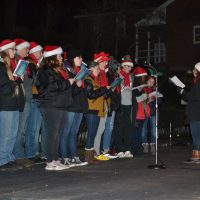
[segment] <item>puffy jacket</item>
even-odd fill
[[[55,72],[50,66],[46,65],[45,65],[39,69],[37,74],[36,81],[36,86],[38,90],[39,96],[40,107],[52,107],[65,110],[71,105],[72,101],[72,88],[69,81],[64,79],[60,74]]]

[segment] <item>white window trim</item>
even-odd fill
[[[195,32],[196,28],[199,28],[200,30],[200,25],[194,25],[193,28],[193,44],[200,44],[200,41],[196,41],[195,38],[196,34],[195,36]]]

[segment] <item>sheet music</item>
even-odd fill
[[[178,79],[177,76],[173,76],[175,77],[169,78],[172,82],[173,83],[177,86],[183,88],[185,87],[185,84]]]

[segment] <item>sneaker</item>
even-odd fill
[[[185,161],[184,162],[184,163],[189,164],[199,164],[200,163],[200,159],[189,159]]]
[[[149,144],[147,143],[143,143],[142,145],[143,149],[143,153],[148,153],[149,151]]]
[[[79,157],[73,157],[75,158],[71,159],[71,163],[75,165],[76,166],[83,166],[88,165],[88,162],[84,162],[79,159]]]
[[[111,155],[108,153],[104,153],[106,154],[102,154],[110,159],[115,159],[119,157],[116,155]]]
[[[124,157],[127,158],[133,158],[133,154],[129,151],[127,151],[124,153]]]
[[[3,165],[0,166],[0,171],[15,171],[23,169],[23,167],[18,165],[14,164],[14,162],[10,162],[8,163],[7,163]]]
[[[101,154],[97,156],[95,156],[95,160],[96,159],[100,161],[108,161],[110,159],[102,154]]]
[[[15,164],[18,165],[20,165],[27,168],[33,166],[34,164],[34,162],[28,159],[17,159],[19,160],[15,160]]]
[[[125,156],[124,152],[119,152],[117,155],[118,158],[125,158]]]
[[[74,162],[73,164],[72,161],[70,158],[63,158],[63,164],[69,167],[75,167],[76,166]]]
[[[58,161],[47,162],[45,169],[45,170],[54,171],[59,171],[69,169],[69,167],[68,166],[63,164],[58,160]]]

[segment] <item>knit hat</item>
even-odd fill
[[[133,71],[133,74],[137,77],[146,76],[147,74],[146,70],[144,68],[140,67],[136,67]]]
[[[199,63],[196,63],[195,67],[200,73],[200,62],[198,62]]]
[[[44,58],[49,57],[55,55],[59,55],[63,53],[63,51],[61,47],[57,46],[45,46],[44,49],[44,53],[43,54]]]
[[[4,51],[10,48],[15,46],[17,44],[15,42],[9,39],[7,39],[3,40],[0,44],[0,52]]]
[[[14,41],[16,44],[16,49],[19,50],[26,48],[29,48],[30,45],[29,42],[26,41],[20,38],[15,39]]]
[[[99,66],[99,63],[94,61],[92,61],[89,67],[89,68],[93,68],[97,66],[98,64]]]
[[[113,71],[117,71],[118,69],[119,66],[120,68],[120,63],[112,57],[110,55],[110,60],[108,62],[108,67]]]
[[[122,58],[122,62],[121,66],[123,67],[127,65],[128,66],[129,66],[133,67],[133,63],[131,58],[130,55],[126,55]]]
[[[72,61],[74,58],[79,57],[82,55],[80,51],[77,49],[72,48],[71,50],[70,48],[68,52],[67,50],[67,59],[69,62],[73,62]]]
[[[30,42],[29,53],[30,54],[34,53],[38,51],[41,51],[43,49],[42,46],[34,42]]]
[[[95,53],[94,56],[94,61],[97,62],[101,63],[101,62],[105,61],[109,61],[110,60],[109,55],[109,53],[106,54],[105,52],[101,52],[99,53]]]

